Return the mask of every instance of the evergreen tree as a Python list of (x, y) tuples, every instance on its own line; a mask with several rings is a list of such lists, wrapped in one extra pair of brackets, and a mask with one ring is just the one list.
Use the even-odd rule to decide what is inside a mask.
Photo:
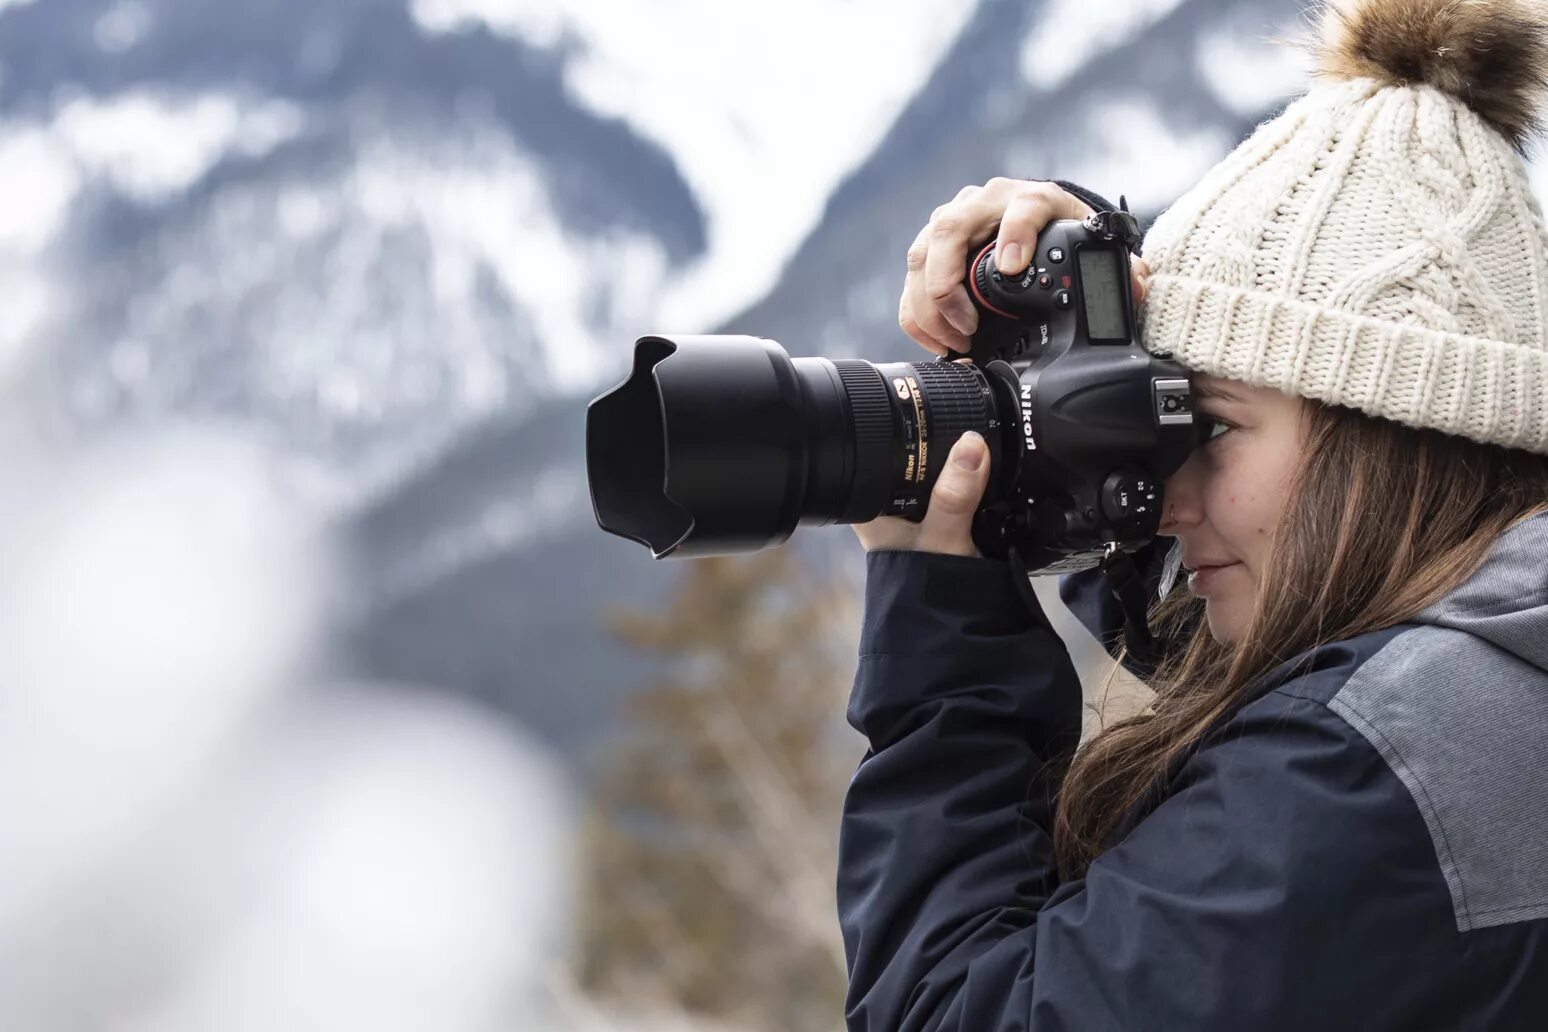
[(590, 990), (614, 998), (679, 1008), (752, 1030), (828, 1032), (841, 1027), (845, 973), (834, 900), (838, 818), (843, 792), (864, 746), (841, 721), (853, 669), (859, 615), (854, 592), (838, 581), (815, 578), (784, 548), (745, 557), (691, 561), (672, 602), (661, 613), (617, 613), (608, 623), (629, 644), (665, 658), (666, 677), (634, 698), (631, 734), (600, 783), (587, 835), (581, 978)]

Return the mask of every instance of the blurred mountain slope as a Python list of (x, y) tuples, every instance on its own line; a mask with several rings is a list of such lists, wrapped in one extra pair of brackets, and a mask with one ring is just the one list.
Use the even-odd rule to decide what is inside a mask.
[[(36, 409), (60, 434), (92, 436), (162, 417), (231, 420), (258, 427), (288, 458), (294, 490), (331, 515), (356, 553), (349, 661), (366, 677), (437, 684), (494, 701), (580, 760), (609, 733), (613, 702), (649, 677), (648, 665), (604, 639), (596, 617), (610, 602), (664, 599), (680, 572), (594, 527), (583, 474), (584, 405), (623, 374), (635, 336), (657, 330), (742, 332), (777, 338), (795, 355), (923, 358), (894, 323), (905, 248), (933, 207), (996, 174), (1072, 178), (1153, 215), (1282, 101), (1296, 82), (1260, 38), (1292, 24), (1301, 6), (1291, 0), (1140, 0), (1097, 8), (1067, 0), (984, 0), (970, 7), (925, 0), (917, 7), (793, 8), (777, 34), (770, 14), (674, 0), (645, 22), (608, 24), (605, 9), (479, 0), (278, 0), (232, 8), (180, 0), (15, 0), (0, 8), (0, 189), (34, 200), (0, 213), (0, 353), (25, 340)], [(857, 574), (859, 552), (846, 530), (806, 530), (795, 545)], [(849, 64), (826, 59), (843, 32), (858, 32)], [(775, 194), (782, 176), (799, 196)]]

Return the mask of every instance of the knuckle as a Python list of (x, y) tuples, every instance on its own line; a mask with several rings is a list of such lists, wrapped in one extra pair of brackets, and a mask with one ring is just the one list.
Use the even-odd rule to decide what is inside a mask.
[(1020, 220), (1026, 220), (1049, 214), (1054, 210), (1054, 201), (1045, 193), (1033, 191), (1020, 193), (1014, 197), (1007, 206), (1007, 217), (1013, 217)]
[(980, 190), (981, 188), (975, 185), (968, 185), (961, 188), (955, 196), (954, 203), (958, 203), (971, 200)]
[(1015, 190), (1015, 197), (1019, 200), (1028, 201), (1038, 199), (1046, 200), (1050, 197), (1052, 192), (1058, 189), (1049, 183), (1041, 181), (1022, 181)]
[(932, 506), (944, 512), (955, 516), (973, 511), (974, 501), (970, 492), (963, 486), (947, 478), (942, 478), (937, 484), (932, 493)]
[(906, 264), (909, 272), (918, 272), (924, 268), (928, 255), (928, 245), (921, 242), (910, 247), (906, 255)]
[(956, 294), (960, 284), (959, 280), (946, 276), (939, 275), (927, 277), (926, 283), (926, 295), (933, 301), (942, 306), (956, 300)]
[(953, 211), (948, 210), (931, 221), (931, 237), (938, 239), (952, 238), (961, 235), (965, 228), (965, 221)]

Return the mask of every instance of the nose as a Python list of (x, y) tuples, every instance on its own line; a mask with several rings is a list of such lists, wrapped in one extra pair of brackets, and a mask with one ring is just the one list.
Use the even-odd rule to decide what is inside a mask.
[(1200, 449), (1195, 449), (1179, 469), (1163, 481), (1162, 518), (1158, 533), (1167, 536), (1176, 536), (1179, 530), (1199, 524), (1203, 516), (1202, 499), (1202, 483), (1203, 463)]

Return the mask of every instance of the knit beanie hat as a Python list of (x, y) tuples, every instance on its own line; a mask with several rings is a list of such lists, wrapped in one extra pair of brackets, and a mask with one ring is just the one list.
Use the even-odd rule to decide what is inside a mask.
[(1189, 368), (1499, 445), (1548, 454), (1548, 237), (1520, 155), (1537, 124), (1533, 106), (1548, 77), (1548, 0), (1339, 0), (1323, 5), (1312, 46), (1316, 67), (1311, 88), (1253, 134), (1156, 220), (1142, 249), (1153, 273), (1141, 313), (1142, 340), (1149, 351), (1169, 354)]

